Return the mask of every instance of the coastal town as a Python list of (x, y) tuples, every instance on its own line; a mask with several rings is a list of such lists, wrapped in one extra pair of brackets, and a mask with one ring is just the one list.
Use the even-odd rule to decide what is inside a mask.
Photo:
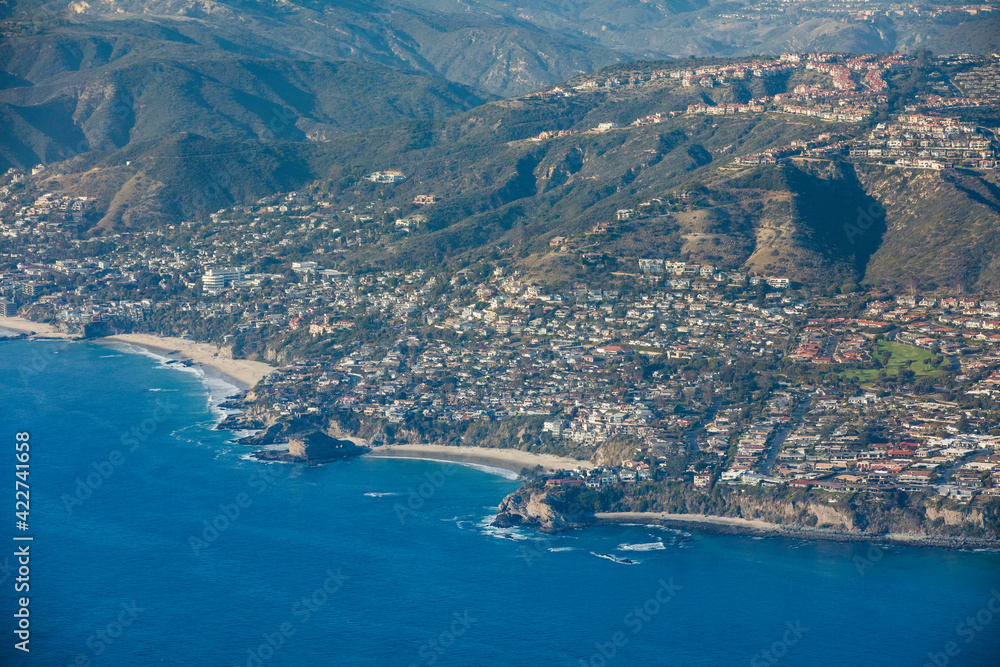
[(1000, 377), (1000, 300), (856, 293), (820, 295), (781, 276), (757, 276), (669, 258), (640, 257), (613, 287), (577, 283), (557, 292), (523, 280), (520, 273), (484, 263), (445, 276), (424, 270), (344, 273), (308, 260), (277, 264), (272, 273), (246, 273), (236, 262), (275, 245), (299, 243), (293, 231), (323, 232), (324, 220), (295, 192), (261, 202), (253, 211), (287, 219), (288, 229), (252, 222), (246, 237), (217, 238), (227, 212), (206, 226), (185, 225), (193, 240), (184, 251), (156, 233), (119, 240), (119, 261), (70, 259), (27, 263), (2, 277), (5, 310), (74, 329), (143, 331), (190, 338), (194, 334), (228, 346), (241, 339), (282, 340), (303, 351), (254, 388), (254, 409), (284, 421), (329, 414), (366, 427), (379, 445), (412, 440), (459, 444), (512, 436), (498, 445), (607, 462), (583, 474), (562, 473), (552, 484), (617, 485), (674, 478), (706, 490), (717, 484), (754, 485), (796, 484), (840, 492), (868, 489), (930, 490), (961, 502), (1000, 494), (1000, 431), (995, 426)]
[[(377, 192), (348, 204), (314, 189), (279, 193), (194, 219), (148, 229), (82, 234), (97, 217), (92, 198), (44, 191), (37, 185), (45, 170), (41, 165), (30, 173), (11, 169), (0, 179), (0, 233), (3, 237), (0, 314), (45, 322), (91, 337), (134, 331), (206, 342), (277, 366), (242, 404), (258, 422), (335, 421), (342, 429), (366, 436), (373, 445), (424, 442), (507, 447), (598, 462), (596, 468), (552, 475), (550, 486), (621, 487), (652, 481), (681, 482), (708, 494), (716, 485), (803, 487), (835, 494), (871, 490), (930, 492), (962, 504), (1000, 496), (1000, 299), (944, 294), (896, 294), (847, 286), (813, 289), (784, 276), (666, 256), (615, 256), (592, 251), (600, 236), (665, 210), (693, 210), (705, 204), (700, 192), (679, 189), (666, 198), (635, 202), (580, 236), (551, 236), (548, 253), (615, 270), (599, 284), (578, 279), (555, 287), (538, 283), (500, 255), (460, 267), (389, 269), (348, 265), (337, 258), (417, 233), (429, 222), (423, 208), (441, 200), (443, 193), (421, 192), (405, 207), (387, 205)], [(710, 88), (730, 80), (804, 74), (816, 82), (744, 104), (697, 105), (635, 120), (637, 126), (682, 114), (801, 113), (847, 125), (870, 119), (883, 99), (885, 81), (908, 57), (787, 54), (773, 59), (581, 82), (541, 94), (569, 96), (624, 86), (655, 85)], [(995, 136), (940, 112), (948, 99), (969, 107), (996, 98), (997, 90), (977, 74), (963, 77), (954, 97), (927, 96), (922, 104), (871, 126), (862, 137), (834, 129), (814, 140), (736, 158), (737, 165), (753, 168), (793, 156), (831, 156), (916, 168), (992, 170), (996, 166)], [(361, 177), (371, 187), (391, 187), (408, 179), (406, 173), (384, 167)], [(979, 58), (965, 72), (998, 67), (994, 61)], [(594, 132), (627, 130), (604, 122)], [(536, 142), (566, 134), (543, 131)]]
[(919, 3), (908, 0), (395, 0), (332, 2), (292, 0), (0, 0), (0, 404), (6, 429), (11, 549), (0, 557), (0, 583), (13, 589), (0, 667), (142, 667), (147, 665), (492, 667), (997, 666), (1000, 648), (1000, 0)]
[[(826, 53), (786, 53), (773, 59), (753, 58), (742, 62), (639, 73), (599, 80), (587, 78), (570, 89), (559, 87), (533, 95), (542, 99), (601, 91), (611, 95), (618, 88), (700, 89), (709, 91), (726, 84), (759, 80), (764, 87), (770, 79), (797, 77), (791, 91), (763, 95), (739, 102), (708, 100), (687, 105), (686, 109), (665, 110), (641, 117), (626, 125), (608, 121), (596, 124), (589, 132), (607, 132), (658, 124), (682, 115), (731, 116), (735, 114), (764, 114), (801, 116), (835, 124), (860, 124), (872, 119), (889, 98), (886, 77), (912, 63), (913, 58), (899, 54), (848, 56)], [(897, 167), (936, 170), (958, 167), (993, 171), (998, 164), (993, 132), (945, 114), (948, 110), (986, 108), (1000, 99), (996, 84), (1000, 64), (994, 59), (967, 56), (938, 59), (940, 65), (961, 68), (951, 79), (933, 71), (931, 91), (917, 96), (892, 123), (881, 122), (864, 137), (856, 138), (834, 130), (810, 140), (802, 140), (733, 158), (734, 166), (769, 165), (789, 156), (824, 157), (840, 155)], [(567, 130), (542, 132), (532, 140), (542, 141), (573, 134)]]

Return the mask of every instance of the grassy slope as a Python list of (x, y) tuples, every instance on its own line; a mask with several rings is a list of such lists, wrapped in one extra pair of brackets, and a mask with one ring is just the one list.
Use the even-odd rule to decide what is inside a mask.
[(917, 377), (929, 375), (935, 376), (941, 373), (924, 363), (924, 359), (932, 359), (935, 355), (928, 350), (892, 341), (882, 340), (878, 344), (876, 356), (881, 358), (887, 352), (891, 354), (888, 364), (884, 368), (845, 372), (843, 376), (857, 378), (861, 383), (870, 382), (876, 379), (880, 371), (884, 370), (888, 376), (894, 376), (902, 369), (911, 369)]

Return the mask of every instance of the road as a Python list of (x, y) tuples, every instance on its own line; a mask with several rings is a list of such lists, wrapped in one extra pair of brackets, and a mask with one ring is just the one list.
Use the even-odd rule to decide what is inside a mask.
[(687, 431), (682, 435), (682, 439), (685, 443), (690, 452), (696, 452), (699, 448), (697, 439), (698, 434), (702, 432), (705, 426), (713, 421), (722, 401), (722, 396), (715, 396), (711, 406), (706, 412), (703, 418), (692, 428)]
[(836, 335), (830, 335), (826, 340), (820, 353), (818, 356), (822, 358), (832, 358), (836, 350), (837, 345), (839, 342), (840, 337)]
[(811, 403), (811, 394), (793, 410), (789, 424), (774, 435), (770, 441), (768, 450), (765, 458), (761, 464), (760, 469), (761, 473), (770, 475), (776, 459), (782, 448), (787, 438), (803, 420), (804, 412)]
[(940, 467), (935, 471), (939, 476), (942, 484), (946, 483), (950, 484), (953, 473), (959, 469), (960, 469), (967, 459), (972, 458), (973, 453), (971, 452), (960, 457), (951, 463)]

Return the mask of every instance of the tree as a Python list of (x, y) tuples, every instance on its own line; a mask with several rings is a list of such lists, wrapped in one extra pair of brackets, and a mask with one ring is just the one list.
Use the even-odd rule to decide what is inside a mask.
[(763, 307), (766, 303), (766, 296), (768, 289), (768, 285), (763, 280), (758, 283), (756, 296), (755, 303), (758, 307)]
[(957, 428), (960, 433), (970, 433), (970, 425), (966, 414), (963, 412), (960, 417), (957, 424)]

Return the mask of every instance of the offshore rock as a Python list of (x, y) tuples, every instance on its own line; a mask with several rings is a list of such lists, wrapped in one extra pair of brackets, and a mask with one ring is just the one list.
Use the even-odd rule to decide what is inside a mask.
[(288, 440), (289, 447), (287, 452), (265, 450), (254, 452), (253, 457), (262, 460), (276, 460), (294, 462), (319, 463), (351, 458), (365, 453), (369, 448), (359, 446), (350, 441), (333, 438), (317, 429), (296, 434)]

